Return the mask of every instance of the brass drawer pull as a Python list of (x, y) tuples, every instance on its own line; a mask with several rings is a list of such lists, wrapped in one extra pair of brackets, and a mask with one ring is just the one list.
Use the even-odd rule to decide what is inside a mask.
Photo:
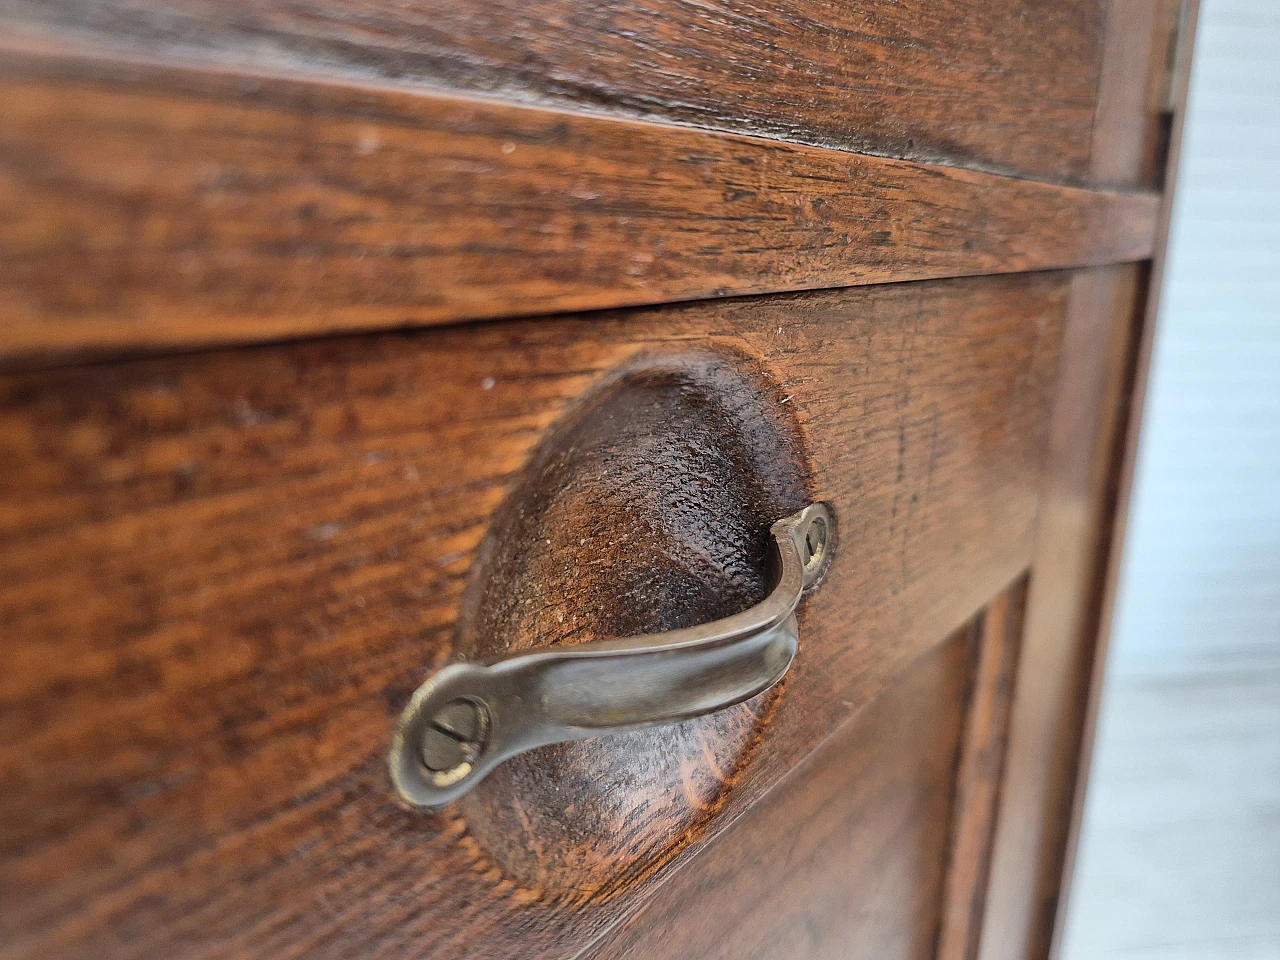
[(416, 809), (432, 809), (458, 799), (505, 759), (540, 746), (682, 721), (731, 706), (767, 690), (787, 672), (797, 649), (798, 627), (794, 612), (804, 590), (818, 580), (830, 561), (833, 529), (831, 512), (824, 504), (814, 504), (771, 525), (778, 581), (770, 596), (752, 608), (713, 623), (663, 633), (522, 652), (488, 664), (458, 663), (441, 669), (419, 686), (399, 719), (389, 757), (391, 777), (401, 798)]

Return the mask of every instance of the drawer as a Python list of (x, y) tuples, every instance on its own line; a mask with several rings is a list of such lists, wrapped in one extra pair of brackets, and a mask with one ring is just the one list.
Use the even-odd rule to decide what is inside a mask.
[[(468, 0), (421, 0), (410, 9), (380, 0), (252, 1), (230, 18), (217, 0), (98, 0), (10, 0), (4, 14), (13, 31), (76, 38), (128, 54), (237, 67), (251, 73), (267, 69), (344, 79), (353, 86), (387, 81), (402, 88), (453, 89), (524, 103), (663, 121), (926, 162), (947, 162), (1050, 180), (1098, 180), (1089, 163), (1104, 44), (1114, 36), (1127, 42), (1123, 96), (1140, 93), (1156, 3), (1129, 0), (1115, 12), (1096, 0), (1024, 0), (1017, 8), (969, 1), (941, 6), (922, 0), (864, 0), (851, 6), (812, 0), (756, 0), (733, 8), (665, 0), (606, 0), (588, 5), (574, 0)], [(366, 111), (365, 122), (386, 115)]]
[(1049, 955), (1069, 853), (1129, 430), (1168, 195), (1156, 189), (1170, 142), (1168, 47), (1178, 0), (958, 2), (439, 0), (252, 0), (229, 12), (208, 0), (9, 0), (0, 14), (0, 632), (0, 959), (823, 957), (1043, 960)]
[[(739, 907), (693, 927), (694, 938), (758, 938), (750, 913), (767, 898), (774, 937), (818, 953), (855, 938), (884, 943), (879, 955), (920, 956), (938, 928), (952, 845), (989, 829), (995, 796), (965, 784), (974, 760), (1001, 737), (1042, 496), (1071, 275), (1046, 273), (849, 289), (283, 345), (6, 375), (0, 385), (5, 470), (0, 608), (11, 661), (2, 687), (5, 938), (21, 956), (398, 955), (408, 944), (428, 956), (570, 955), (662, 891), (656, 930), (685, 928), (712, 892), (671, 893), (714, 880)], [(812, 500), (830, 504), (839, 529), (827, 578), (801, 605), (798, 658), (780, 686), (740, 706), (678, 725), (538, 750), (503, 766), (466, 798), (432, 814), (405, 809), (388, 780), (387, 753), (396, 719), (422, 678), (448, 661), (692, 625), (744, 609), (768, 592), (763, 545), (769, 522)], [(849, 907), (806, 926), (806, 900), (829, 885)], [(675, 948), (643, 941), (643, 956)]]

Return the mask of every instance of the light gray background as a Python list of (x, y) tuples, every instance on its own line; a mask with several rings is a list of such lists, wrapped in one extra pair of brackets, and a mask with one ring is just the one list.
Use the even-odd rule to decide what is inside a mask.
[(1280, 0), (1202, 0), (1166, 274), (1111, 650), (1080, 851), (1063, 946), (1062, 960), (1280, 960)]

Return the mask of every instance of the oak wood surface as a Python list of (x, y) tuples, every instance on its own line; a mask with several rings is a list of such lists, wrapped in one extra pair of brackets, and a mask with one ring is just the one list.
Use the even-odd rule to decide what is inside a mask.
[(992, 849), (992, 872), (979, 955), (982, 960), (1047, 957), (1054, 926), (1072, 808), (1081, 732), (1098, 627), (1103, 571), (1098, 558), (1107, 556), (1118, 460), (1133, 369), (1133, 354), (1146, 280), (1142, 266), (1085, 270), (1073, 276), (1041, 515), (1038, 528), (998, 821)]
[[(981, 960), (1049, 958), (1055, 950), (1081, 806), (1093, 707), (1103, 662), (1098, 636), (1105, 630), (1108, 570), (1113, 578), (1118, 560), (1114, 513), (1131, 481), (1122, 451), (1136, 442), (1135, 384), (1140, 391), (1155, 319), (1148, 291), (1159, 287), (1146, 267), (1085, 271), (1074, 278), (1055, 417), (1053, 453), (1049, 464), (1005, 774), (980, 951)], [(1107, 59), (1099, 92), (1099, 116), (1133, 117), (1138, 99), (1134, 64), (1124, 63), (1134, 48), (1152, 47), (1144, 90), (1168, 101), (1172, 134), (1146, 123), (1101, 122), (1090, 166), (1100, 178), (1126, 173), (1142, 163), (1170, 164), (1154, 176), (1165, 184), (1160, 222), (1167, 230), (1196, 15), (1196, 3), (1151, 3), (1123, 0), (1111, 10)], [(1173, 52), (1167, 48), (1174, 25), (1182, 35)], [(1168, 91), (1170, 66), (1180, 88)], [(1158, 39), (1144, 39), (1154, 27)], [(1156, 249), (1165, 249), (1162, 231)], [(1172, 52), (1182, 64), (1169, 63)]]
[[(638, 358), (581, 401), (541, 438), (523, 474), (491, 521), (471, 574), (471, 587), (459, 612), (455, 655), (474, 662), (544, 646), (626, 637), (711, 623), (763, 601), (773, 585), (765, 530), (809, 503), (806, 445), (779, 389), (750, 358), (726, 353), (723, 357)], [(471, 832), (514, 880), (535, 888), (597, 898), (631, 886), (708, 825), (768, 731), (780, 690), (775, 690), (691, 723), (551, 746), (505, 762), (457, 805)]]
[(416, 93), (12, 52), (0, 58), (0, 334), (0, 359), (29, 361), (113, 351), (201, 346), (672, 300), (1139, 260), (1151, 254), (1157, 197), (1151, 193), (1095, 191), (763, 140)]
[(1138, 325), (1132, 368), (1127, 373), (1127, 394), (1116, 415), (1122, 424), (1113, 449), (1110, 487), (1106, 494), (1111, 512), (1102, 536), (1106, 547), (1095, 560), (1101, 582), (1097, 589), (1097, 628), (1091, 644), (1092, 657), (1083, 665), (1082, 717), (1071, 744), (1074, 749), (1063, 764), (1075, 773), (1063, 843), (1062, 868), (1056, 878), (1058, 889), (1057, 906), (1047, 952), (1051, 960), (1061, 954), (1068, 899), (1071, 894), (1100, 702), (1105, 674), (1114, 606), (1119, 585), (1130, 499), (1133, 488), (1149, 372), (1160, 310), (1170, 230), (1191, 75), (1191, 61), (1199, 15), (1199, 0), (1183, 0), (1167, 13), (1178, 34), (1169, 55), (1171, 74), (1166, 81), (1171, 117), (1161, 179), (1164, 185), (1158, 229), (1156, 255), (1148, 270), (1142, 295), (1134, 307)]
[(1085, 180), (1089, 171), (1090, 143), (1109, 4), (1099, 0), (1024, 0), (1016, 5), (975, 0), (863, 0), (856, 5), (822, 0), (744, 0), (689, 3), (678, 0), (423, 0), (410, 4), (381, 0), (250, 0), (236, 4), (233, 16), (219, 0), (2, 0), (0, 14), (9, 29), (33, 29), (185, 61), (232, 64), (241, 68), (330, 73), (347, 82), (371, 80), (469, 90), (523, 102), (630, 115), (928, 162), (945, 162), (1041, 178)]
[(949, 819), (962, 724), (967, 714), (966, 680), (976, 635), (966, 627), (927, 654), (720, 837), (716, 843), (665, 882), (641, 911), (613, 930), (589, 956), (595, 960), (643, 957), (647, 960), (802, 958), (816, 960), (874, 957), (878, 960), (927, 960), (933, 956), (940, 913)]
[[(0, 423), (0, 625), (10, 662), (0, 682), (0, 954), (10, 957), (404, 956), (615, 955), (867, 954), (1043, 960), (1050, 952), (1097, 672), (1094, 638), (1107, 603), (1111, 520), (1146, 269), (1134, 267), (789, 295), (23, 372), (85, 359), (678, 300), (1144, 260), (1159, 248), (1156, 184), (1165, 149), (1164, 45), (1176, 0), (1007, 4), (579, 2), (250, 0), (232, 16), (213, 0), (0, 1)], [(382, 762), (393, 717), (423, 673), (451, 658), (709, 617), (764, 590), (756, 528), (764, 515), (821, 496), (837, 504), (842, 535), (832, 580), (802, 608), (801, 659), (779, 691), (712, 720), (530, 758), (449, 814), (422, 818), (394, 806)], [(1026, 631), (1012, 708), (1006, 697), (1022, 594), (996, 592), (1030, 568)], [(687, 538), (662, 525), (672, 516), (694, 525)], [(558, 443), (587, 454), (566, 468)], [(664, 470), (646, 474), (646, 442)]]
[(973, 669), (955, 782), (955, 799), (935, 960), (973, 960), (977, 953), (989, 877), (991, 841), (997, 816), (1004, 758), (1009, 731), (1009, 712), (1022, 637), (1027, 581), (1022, 578), (990, 603), (973, 625)]
[(974, 620), (905, 669), (880, 696), (847, 723), (709, 847), (670, 876), (643, 908), (614, 927), (589, 954), (594, 960), (639, 956), (661, 960), (681, 958), (860, 957), (950, 960), (975, 947), (988, 832), (994, 816), (1002, 744), (1025, 595), (1024, 576), (995, 597)]
[(1103, 58), (1099, 76), (1088, 166), (1090, 182), (1097, 184), (1158, 187), (1164, 184), (1164, 165), (1168, 156), (1171, 97), (1169, 85), (1175, 72), (1176, 37), (1182, 0), (1112, 0), (1107, 9)]
[[(1030, 562), (1068, 279), (1060, 274), (1029, 274), (704, 303), (587, 317), (352, 338), (4, 375), (0, 389), (0, 623), (9, 653), (0, 688), (0, 934), (11, 957), (401, 956), (484, 956), (572, 954), (641, 905), (667, 872), (713, 840), (826, 737), (1012, 581)], [(637, 362), (696, 366), (710, 359), (768, 383), (761, 395), (795, 423), (811, 496), (834, 504), (841, 534), (829, 579), (801, 612), (801, 651), (755, 751), (695, 830), (674, 818), (666, 848), (639, 851), (640, 865), (607, 891), (515, 881), (502, 851), (470, 829), (463, 814), (417, 816), (395, 805), (383, 764), (392, 723), (415, 684), (455, 652), (455, 621), (477, 545), (549, 427)], [(726, 570), (751, 555), (741, 533), (710, 531)], [(596, 550), (622, 555), (626, 531), (604, 529)], [(657, 795), (683, 787), (654, 780), (637, 787)]]

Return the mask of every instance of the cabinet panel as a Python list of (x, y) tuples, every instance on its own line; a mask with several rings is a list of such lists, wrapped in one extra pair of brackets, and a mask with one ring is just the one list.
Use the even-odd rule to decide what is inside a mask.
[(987, 854), (1008, 719), (1008, 700), (1017, 660), (1026, 582), (1022, 578), (993, 600), (973, 621), (921, 657), (725, 833), (713, 847), (678, 871), (639, 913), (620, 924), (591, 956), (600, 960), (636, 956), (664, 960), (687, 957), (926, 958), (961, 960), (975, 956), (982, 914)]
[[(1030, 564), (1069, 278), (1053, 273), (863, 288), (270, 347), (5, 375), (0, 402), (0, 619), (11, 656), (0, 690), (0, 885), (7, 893), (0, 923), (15, 956), (205, 957), (243, 955), (506, 955), (517, 937), (526, 957), (578, 951), (647, 898), (672, 868), (704, 848), (827, 737), (971, 617)], [(455, 627), (473, 559), (495, 513), (550, 430), (627, 370), (657, 362), (677, 371), (723, 369), (761, 384), (763, 402), (794, 430), (806, 497), (832, 504), (840, 530), (829, 578), (801, 610), (801, 649), (754, 751), (693, 827), (675, 829), (645, 865), (593, 894), (516, 882), (500, 854), (455, 811), (426, 817), (397, 807), (385, 767), (394, 718), (425, 673), (457, 653)], [(700, 535), (729, 562), (748, 548), (737, 532), (712, 528)], [(628, 526), (602, 529), (592, 554), (628, 551)], [(703, 496), (694, 483), (657, 493), (661, 505)]]
[(71, 356), (197, 347), (746, 294), (1070, 267), (1146, 258), (1152, 252), (1157, 196), (1148, 192), (1092, 190), (759, 139), (423, 94), (88, 59), (0, 53), (0, 258), (0, 362), (60, 362)]

